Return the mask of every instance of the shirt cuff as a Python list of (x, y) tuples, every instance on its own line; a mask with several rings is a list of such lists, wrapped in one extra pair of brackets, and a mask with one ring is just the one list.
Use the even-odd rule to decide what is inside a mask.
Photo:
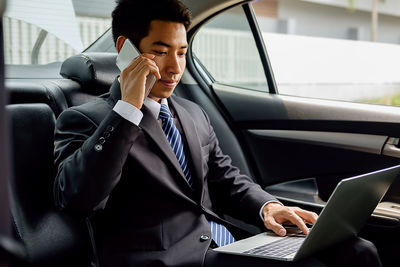
[(118, 101), (114, 107), (113, 110), (125, 119), (129, 121), (138, 126), (142, 119), (143, 118), (143, 114), (138, 108), (131, 104), (121, 100), (118, 100)]
[(275, 203), (279, 204), (283, 206), (283, 205), (280, 201), (276, 200), (272, 200), (265, 202), (261, 208), (259, 212), (260, 217), (263, 222), (264, 222), (264, 218), (262, 212), (263, 208), (268, 204), (271, 203)]

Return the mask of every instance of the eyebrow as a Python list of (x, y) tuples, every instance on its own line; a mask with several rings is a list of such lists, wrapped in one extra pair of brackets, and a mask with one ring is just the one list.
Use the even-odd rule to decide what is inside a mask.
[[(157, 42), (153, 42), (152, 45), (155, 45), (164, 46), (168, 48), (172, 48), (170, 47), (172, 46), (164, 42), (160, 41), (155, 41)], [(184, 49), (188, 47), (188, 45), (184, 45), (180, 47), (180, 49)]]

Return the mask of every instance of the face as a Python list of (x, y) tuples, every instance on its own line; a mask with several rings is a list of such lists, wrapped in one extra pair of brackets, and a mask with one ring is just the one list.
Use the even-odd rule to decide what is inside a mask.
[(143, 53), (150, 53), (155, 55), (154, 60), (158, 67), (161, 77), (154, 85), (149, 95), (149, 97), (159, 102), (161, 98), (165, 98), (169, 97), (180, 80), (186, 65), (186, 54), (188, 45), (186, 39), (186, 29), (182, 23), (163, 21), (155, 20), (150, 23), (149, 34), (139, 42), (139, 50)]

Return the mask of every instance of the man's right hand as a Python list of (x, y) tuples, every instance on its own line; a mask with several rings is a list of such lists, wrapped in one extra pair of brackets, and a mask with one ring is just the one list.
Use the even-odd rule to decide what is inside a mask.
[(310, 224), (314, 224), (318, 217), (316, 213), (305, 210), (298, 207), (288, 207), (278, 203), (272, 202), (264, 206), (262, 212), (264, 219), (264, 224), (267, 229), (274, 231), (277, 235), (282, 236), (286, 236), (286, 229), (281, 224), (289, 224), (296, 225), (306, 236), (309, 232), (309, 229), (307, 228), (306, 223)]
[(158, 67), (154, 61), (155, 55), (145, 53), (136, 58), (121, 72), (120, 79), (121, 96), (121, 100), (131, 104), (141, 110), (145, 96), (145, 89), (146, 79), (147, 75), (151, 74), (155, 75), (157, 80), (161, 78)]

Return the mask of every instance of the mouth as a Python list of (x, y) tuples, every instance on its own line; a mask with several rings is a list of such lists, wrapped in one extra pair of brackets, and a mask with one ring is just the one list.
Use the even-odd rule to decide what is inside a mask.
[(160, 79), (159, 82), (165, 86), (170, 88), (174, 88), (177, 84), (177, 81), (175, 80), (168, 80)]

